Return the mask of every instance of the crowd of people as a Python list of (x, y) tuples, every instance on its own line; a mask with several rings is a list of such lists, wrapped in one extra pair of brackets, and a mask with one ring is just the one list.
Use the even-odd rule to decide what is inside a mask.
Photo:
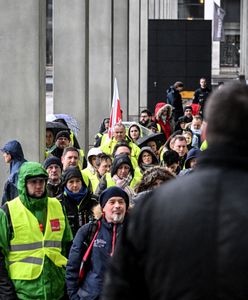
[[(7, 142), (1, 149), (5, 162), (10, 164), (10, 175), (5, 185), (0, 212), (0, 299), (83, 299), (100, 299), (103, 289), (105, 274), (109, 269), (102, 299), (176, 299), (188, 289), (191, 299), (230, 299), (214, 297), (216, 290), (211, 291), (210, 298), (203, 297), (205, 289), (197, 285), (197, 274), (202, 275), (201, 270), (191, 275), (190, 267), (195, 267), (208, 252), (203, 249), (201, 255), (194, 255), (194, 245), (204, 239), (200, 249), (209, 242), (204, 236), (205, 231), (222, 229), (218, 215), (213, 221), (211, 213), (221, 215), (222, 202), (215, 208), (214, 201), (233, 195), (216, 190), (223, 183), (218, 172), (227, 170), (224, 164), (232, 161), (228, 155), (234, 150), (243, 158), (245, 167), (244, 135), (235, 146), (232, 139), (242, 135), (234, 125), (244, 124), (248, 113), (248, 88), (243, 84), (238, 83), (222, 88), (211, 94), (205, 79), (201, 77), (200, 86), (195, 92), (192, 104), (183, 105), (180, 92), (183, 88), (183, 82), (176, 82), (168, 91), (167, 103), (158, 103), (153, 114), (147, 109), (140, 111), (139, 122), (131, 124), (128, 128), (121, 122), (114, 124), (112, 139), (108, 137), (109, 118), (104, 119), (95, 138), (95, 145), (86, 153), (81, 149), (73, 132), (64, 122), (61, 130), (47, 129), (46, 158), (42, 164), (25, 160), (20, 142), (15, 140)], [(231, 97), (240, 106), (239, 113), (234, 115), (229, 101)], [(234, 117), (230, 130), (225, 129), (229, 115)], [(246, 289), (242, 284), (242, 277), (237, 285), (247, 297)], [(173, 282), (177, 279), (182, 285), (173, 291)], [(238, 193), (243, 204), (242, 192), (245, 188), (245, 183)], [(216, 225), (204, 227), (208, 222), (207, 218)], [(233, 169), (243, 164), (237, 159)], [(143, 136), (144, 126), (150, 134)], [(201, 227), (192, 231), (193, 224)], [(227, 178), (227, 182), (232, 183), (227, 171)], [(198, 200), (204, 201), (200, 207)], [(230, 258), (228, 250), (225, 258)], [(240, 270), (233, 272), (238, 276)], [(212, 192), (207, 188), (212, 185)], [(146, 258), (151, 259), (146, 265)], [(115, 289), (111, 291), (112, 282)], [(227, 152), (222, 153), (224, 146)], [(201, 296), (193, 297), (194, 293)], [(147, 228), (152, 225), (153, 230)], [(197, 291), (193, 288), (195, 283)]]

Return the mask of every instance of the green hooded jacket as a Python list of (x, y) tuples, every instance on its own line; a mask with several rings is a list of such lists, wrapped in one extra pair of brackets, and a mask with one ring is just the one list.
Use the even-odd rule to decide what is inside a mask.
[[(37, 299), (41, 300), (45, 299), (54, 300), (62, 299), (64, 293), (65, 273), (65, 269), (55, 266), (53, 262), (46, 257), (44, 263), (43, 270), (40, 276), (34, 280), (13, 280), (14, 285), (17, 296), (20, 299), (26, 300)], [(18, 186), (19, 198), (26, 208), (28, 208), (43, 226), (45, 231), (47, 212), (47, 197), (46, 192), (42, 198), (32, 198), (27, 196), (26, 189), (26, 181), (28, 178), (38, 176), (48, 178), (47, 172), (42, 166), (42, 165), (36, 162), (25, 162), (20, 168), (18, 180)], [(6, 215), (6, 209), (0, 209), (0, 247), (5, 257), (7, 267), (8, 263), (6, 258), (8, 254), (9, 241), (12, 239), (13, 231), (11, 231), (9, 222), (10, 218)], [(62, 241), (62, 251), (63, 255), (66, 255), (66, 248), (73, 238), (67, 218), (66, 219), (66, 225)]]

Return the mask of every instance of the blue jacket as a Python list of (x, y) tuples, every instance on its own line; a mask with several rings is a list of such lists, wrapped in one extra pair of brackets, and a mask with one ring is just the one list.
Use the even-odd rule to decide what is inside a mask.
[(17, 184), (18, 180), (18, 175), (19, 169), (21, 166), (25, 161), (23, 151), (21, 145), (18, 141), (14, 140), (12, 140), (7, 143), (4, 146), (1, 150), (2, 152), (9, 153), (11, 156), (10, 169), (10, 174), (6, 183), (5, 182), (4, 190), (2, 198), (2, 204), (3, 204), (7, 201), (11, 200), (18, 196)]
[(74, 239), (73, 244), (70, 251), (68, 262), (66, 269), (66, 282), (69, 299), (74, 300), (80, 300), (78, 299), (89, 300), (98, 299), (101, 293), (103, 284), (104, 276), (108, 263), (112, 249), (113, 229), (114, 226), (117, 226), (116, 230), (117, 234), (116, 237), (118, 237), (122, 228), (122, 224), (118, 224), (108, 223), (105, 219), (101, 218), (101, 226), (93, 246), (91, 256), (91, 267), (82, 284), (78, 287), (79, 270), (83, 255), (84, 243), (90, 231), (90, 227), (93, 223), (89, 223), (81, 227), (78, 231)]

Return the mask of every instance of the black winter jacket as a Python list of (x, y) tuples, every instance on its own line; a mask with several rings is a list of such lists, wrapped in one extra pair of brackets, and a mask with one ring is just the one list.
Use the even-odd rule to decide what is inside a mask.
[(65, 208), (65, 209), (67, 216), (73, 235), (74, 236), (75, 236), (79, 228), (90, 221), (94, 220), (92, 209), (94, 206), (98, 204), (97, 200), (93, 197), (89, 189), (87, 193), (81, 201), (79, 205), (78, 205), (77, 201), (69, 197), (65, 192), (61, 194), (57, 197), (62, 203), (62, 204)]
[(183, 111), (182, 98), (180, 92), (178, 91), (172, 86), (167, 91), (167, 103), (173, 106), (174, 108), (173, 112), (174, 120), (177, 121), (179, 117), (183, 116), (184, 112)]
[(191, 175), (181, 177), (155, 190), (153, 196), (137, 204), (131, 213), (128, 226), (123, 228), (120, 251), (116, 250), (109, 272), (106, 276), (106, 283), (102, 300), (140, 300), (213, 300), (217, 299), (222, 300), (248, 300), (248, 239), (247, 235), (248, 221), (248, 160), (247, 155), (234, 156), (234, 149), (222, 149), (206, 150), (197, 168)]
[(201, 105), (200, 106), (200, 113), (203, 114), (204, 108), (206, 104), (208, 96), (210, 95), (211, 91), (208, 87), (205, 88), (199, 88), (195, 91), (192, 103)]

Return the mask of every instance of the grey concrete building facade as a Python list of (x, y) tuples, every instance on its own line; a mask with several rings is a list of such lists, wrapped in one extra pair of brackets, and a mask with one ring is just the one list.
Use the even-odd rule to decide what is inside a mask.
[[(1, 69), (0, 78), (1, 99), (0, 104), (0, 126), (1, 130), (0, 141), (1, 148), (8, 140), (16, 139), (22, 144), (25, 156), (29, 160), (34, 160), (38, 161), (43, 159), (45, 143), (45, 38), (45, 26), (46, 14), (45, 3), (43, 0), (35, 1), (31, 0), (13, 1), (0, 0), (0, 65)], [(1, 156), (0, 163), (1, 172), (0, 181), (0, 192), (9, 174), (9, 165), (6, 165)]]
[[(53, 108), (54, 113), (69, 113), (79, 121), (81, 129), (78, 138), (80, 143), (86, 152), (93, 143), (94, 136), (102, 119), (109, 116), (111, 108), (114, 78), (117, 78), (124, 120), (136, 120), (141, 109), (147, 107), (148, 25), (148, 19), (178, 19), (178, 0), (53, 0), (53, 55), (54, 79)], [(2, 99), (0, 103), (2, 133), (0, 137), (0, 146), (11, 139), (17, 139), (22, 143), (27, 159), (40, 161), (44, 160), (45, 130), (45, 33), (46, 28), (45, 19), (45, 0), (0, 0), (0, 62), (2, 71), (0, 76), (1, 94)], [(248, 45), (247, 41), (248, 19), (248, 5), (246, 0), (240, 0), (240, 72), (248, 79)], [(217, 76), (220, 71), (219, 64), (220, 45), (216, 41), (213, 45), (213, 70)], [(205, 19), (211, 19), (213, 0), (204, 0)], [(0, 178), (1, 188), (8, 175), (8, 169), (1, 158), (0, 163), (2, 174)], [(220, 0), (214, 0), (219, 4)]]
[(78, 139), (86, 150), (93, 142), (93, 138), (96, 133), (103, 118), (108, 117), (111, 109), (114, 77), (117, 78), (122, 111), (124, 119), (137, 120), (140, 107), (146, 107), (147, 99), (147, 38), (148, 0), (135, 0), (131, 1), (125, 0), (118, 1), (100, 0), (83, 1), (79, 0), (71, 0), (69, 6), (67, 0), (54, 1), (54, 113), (70, 113), (79, 121), (81, 129)]

